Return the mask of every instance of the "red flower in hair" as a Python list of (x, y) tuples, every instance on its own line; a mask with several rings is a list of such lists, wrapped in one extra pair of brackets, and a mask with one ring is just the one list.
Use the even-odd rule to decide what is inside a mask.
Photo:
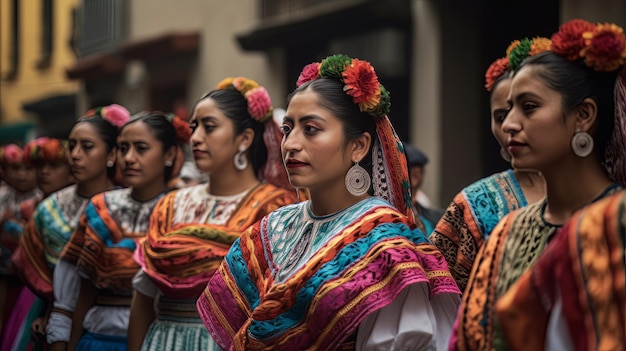
[(508, 57), (504, 57), (499, 59), (498, 59), (491, 64), (485, 74), (485, 78), (486, 82), (485, 87), (487, 91), (491, 91), (496, 80), (509, 71), (510, 69)]
[(315, 62), (305, 66), (300, 74), (296, 83), (296, 86), (299, 87), (307, 82), (317, 79), (319, 76), (319, 68), (320, 64), (319, 62)]
[(585, 47), (585, 41), (583, 37), (583, 33), (594, 31), (596, 25), (581, 19), (575, 19), (567, 22), (562, 25), (557, 33), (552, 36), (552, 51), (559, 55), (564, 56), (569, 60), (575, 61), (581, 57), (581, 52)]
[(585, 59), (585, 64), (597, 71), (609, 72), (617, 69), (624, 64), (626, 57), (626, 39), (622, 28), (614, 24), (605, 23), (607, 24), (599, 24), (593, 32), (587, 32), (583, 34), (586, 46), (581, 52)]
[(177, 116), (174, 116), (171, 122), (175, 129), (177, 138), (179, 142), (184, 144), (188, 143), (192, 133), (191, 129), (186, 121), (181, 118)]
[(366, 112), (371, 110), (377, 106), (380, 101), (381, 90), (377, 75), (369, 62), (357, 59), (353, 59), (351, 63), (345, 69), (342, 74), (344, 85), (345, 83), (344, 90), (348, 95), (352, 96), (354, 102), (358, 104), (361, 111)]

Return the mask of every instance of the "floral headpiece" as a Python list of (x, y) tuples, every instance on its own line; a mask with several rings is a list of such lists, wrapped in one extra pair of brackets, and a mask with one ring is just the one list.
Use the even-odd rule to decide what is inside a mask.
[(326, 78), (339, 79), (344, 85), (343, 89), (348, 95), (352, 97), (354, 103), (359, 106), (360, 111), (365, 112), (374, 117), (381, 117), (388, 114), (390, 110), (391, 104), (390, 94), (383, 85), (379, 83), (378, 78), (371, 64), (366, 61), (340, 54), (329, 56), (320, 62), (316, 62), (306, 65), (300, 74), (296, 84), (299, 87), (307, 82), (321, 78)]
[(495, 83), (501, 76), (511, 71), (517, 70), (523, 61), (525, 59), (544, 51), (549, 51), (551, 48), (551, 40), (544, 37), (535, 37), (531, 39), (527, 38), (511, 42), (506, 51), (506, 56), (498, 59), (492, 63), (486, 72), (485, 77), (486, 82), (485, 87), (489, 92), (492, 90)]
[(553, 34), (552, 39), (552, 51), (557, 54), (565, 57), (569, 60), (574, 61), (582, 60), (586, 65), (596, 71), (603, 72), (611, 72), (620, 69), (626, 63), (626, 38), (622, 28), (614, 24), (608, 23), (598, 24), (594, 24), (581, 19), (573, 19), (563, 24), (557, 33)]
[(42, 162), (49, 162), (66, 160), (67, 154), (66, 152), (68, 144), (66, 140), (44, 137), (40, 137), (27, 143), (24, 149), (24, 161), (32, 164)]
[(97, 107), (89, 110), (79, 119), (85, 119), (96, 116), (99, 116), (118, 128), (122, 127), (126, 123), (128, 122), (131, 116), (128, 110), (124, 107), (120, 105), (116, 104), (106, 106), (102, 107)]
[(174, 126), (178, 142), (182, 144), (186, 144), (189, 142), (192, 132), (188, 122), (180, 117), (173, 113), (169, 113), (164, 115), (170, 123)]
[(263, 123), (272, 118), (273, 114), (273, 108), (269, 94), (265, 88), (259, 85), (256, 81), (242, 77), (228, 77), (219, 82), (216, 89), (220, 90), (229, 89), (234, 89), (241, 93), (247, 101), (248, 107), (248, 111), (252, 118), (262, 123)]
[(0, 164), (18, 164), (23, 162), (23, 153), (24, 153), (22, 148), (15, 144), (8, 144), (0, 148)]

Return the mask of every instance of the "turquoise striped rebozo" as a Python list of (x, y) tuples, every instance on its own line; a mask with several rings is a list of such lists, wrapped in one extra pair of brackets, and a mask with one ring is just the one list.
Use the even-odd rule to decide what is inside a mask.
[[(250, 350), (260, 349), (271, 345), (279, 350), (290, 350), (312, 348), (320, 350), (336, 350), (350, 340), (362, 320), (371, 313), (387, 305), (408, 285), (427, 281), (432, 296), (445, 292), (460, 293), (447, 269), (444, 258), (419, 229), (409, 223), (408, 219), (381, 199), (370, 198), (332, 217), (307, 217), (307, 203), (286, 206), (272, 213), (247, 231), (233, 246), (198, 302), (198, 309), (212, 337), (223, 349)], [(281, 245), (284, 237), (308, 246), (297, 233), (307, 233), (309, 226), (317, 228), (310, 231), (316, 235), (310, 251), (305, 251), (293, 270), (285, 266), (291, 247)], [(282, 253), (279, 247), (290, 248)]]

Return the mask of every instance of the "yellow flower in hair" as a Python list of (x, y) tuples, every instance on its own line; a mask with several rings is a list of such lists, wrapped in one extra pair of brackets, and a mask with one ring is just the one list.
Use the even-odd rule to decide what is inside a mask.
[(520, 40), (515, 40), (510, 43), (511, 44), (507, 47), (506, 52), (506, 57), (509, 57), (512, 50), (513, 50), (521, 43)]
[(532, 39), (532, 42), (531, 47), (528, 55), (531, 56), (535, 55), (542, 52), (551, 50), (552, 43), (550, 39), (543, 37), (536, 37)]
[(233, 85), (233, 80), (236, 78), (231, 77), (227, 77), (222, 80), (217, 84), (216, 89), (221, 90), (228, 88), (228, 87)]

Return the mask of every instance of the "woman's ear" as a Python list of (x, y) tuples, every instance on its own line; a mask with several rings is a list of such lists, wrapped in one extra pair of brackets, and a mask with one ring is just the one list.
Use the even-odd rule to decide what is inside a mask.
[(372, 140), (371, 136), (368, 132), (364, 132), (362, 135), (356, 138), (351, 141), (352, 149), (352, 162), (359, 162), (368, 154)]
[(177, 152), (178, 146), (172, 146), (165, 152), (164, 157), (164, 159), (166, 163), (173, 164), (175, 160)]
[(576, 120), (576, 128), (582, 131), (586, 132), (590, 132), (596, 121), (597, 117), (597, 104), (595, 100), (591, 98), (585, 98), (581, 104), (577, 107)]
[(113, 146), (109, 152), (107, 156), (107, 162), (108, 164), (110, 160), (114, 164), (116, 163), (117, 153), (117, 146)]
[(242, 145), (242, 144), (246, 146), (246, 150), (249, 149), (252, 144), (254, 140), (255, 135), (254, 131), (250, 128), (246, 128), (241, 134), (237, 136), (238, 140), (239, 138), (238, 145)]

